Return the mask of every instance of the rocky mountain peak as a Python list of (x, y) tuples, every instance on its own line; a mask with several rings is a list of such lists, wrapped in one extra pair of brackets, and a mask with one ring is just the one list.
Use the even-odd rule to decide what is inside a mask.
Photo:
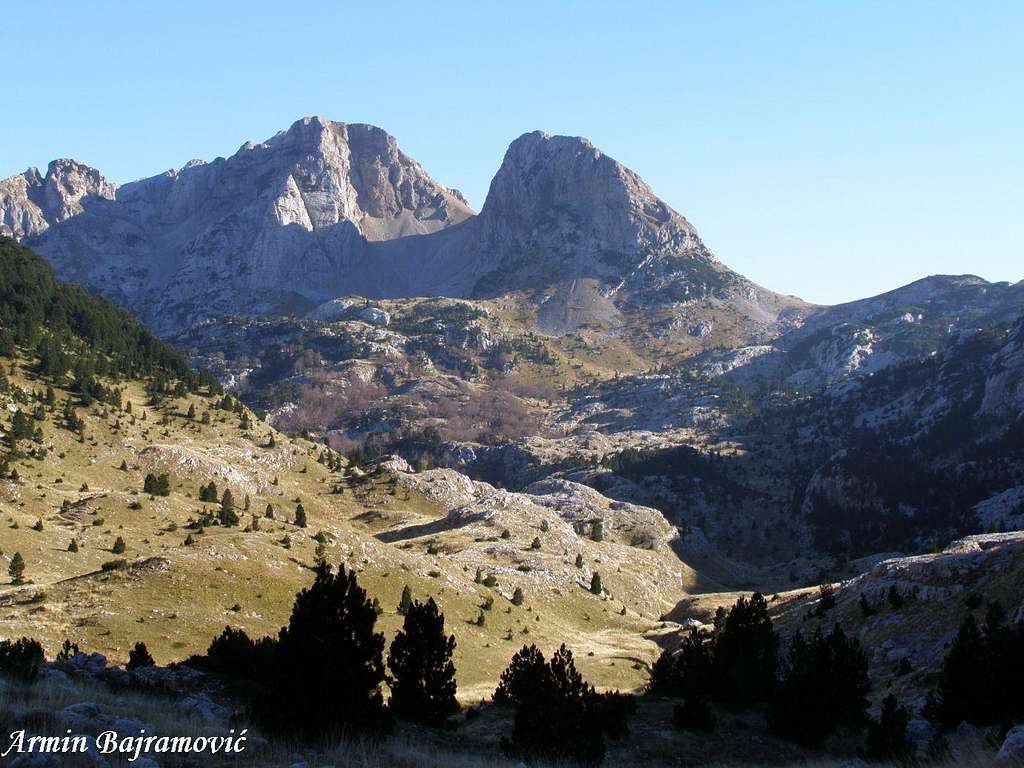
[(44, 177), (36, 167), (30, 167), (22, 174), (0, 181), (0, 234), (20, 238), (37, 234), (82, 212), (84, 198), (114, 199), (118, 186), (107, 180), (99, 171), (73, 159), (57, 159), (50, 162)]

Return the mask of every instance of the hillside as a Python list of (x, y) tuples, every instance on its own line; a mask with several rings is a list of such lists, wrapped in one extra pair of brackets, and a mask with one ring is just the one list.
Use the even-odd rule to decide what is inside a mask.
[[(446, 470), (416, 473), (400, 462), (362, 471), (321, 446), (276, 432), (236, 401), (195, 378), (193, 392), (176, 384), (193, 378), (161, 363), (144, 379), (98, 372), (87, 403), (71, 362), (64, 371), (44, 372), (30, 345), (17, 344), (4, 360), (3, 429), (8, 448), (26, 415), (31, 429), (14, 444), (0, 488), (1, 542), (5, 567), (17, 551), (26, 562), (24, 586), (5, 586), (0, 594), (8, 633), (37, 635), (53, 653), (64, 638), (122, 660), (131, 644), (142, 639), (162, 662), (201, 652), (226, 623), (259, 635), (275, 632), (287, 616), (294, 594), (310, 580), (318, 543), (329, 562), (347, 561), (383, 608), (382, 625), (390, 633), (400, 623), (395, 611), (403, 586), (438, 599), (458, 640), (457, 664), (462, 696), (486, 696), (513, 651), (527, 638), (545, 647), (567, 641), (579, 650), (583, 667), (599, 685), (637, 687), (657, 652), (658, 617), (687, 591), (707, 585), (671, 551), (674, 531), (655, 510), (615, 503), (584, 487), (555, 484), (512, 495)], [(229, 528), (215, 522), (219, 505), (198, 501), (200, 488), (211, 482), (233, 494), (240, 524)], [(42, 348), (54, 343), (72, 349), (84, 339), (74, 327), (55, 339), (45, 325), (22, 327)], [(32, 280), (50, 273), (41, 260), (8, 241), (2, 255), (33, 267)], [(144, 494), (145, 477), (168, 475), (169, 495)], [(177, 366), (182, 360), (134, 323), (132, 330)], [(140, 349), (132, 344), (117, 348), (111, 359), (134, 359)], [(600, 571), (606, 592), (598, 596), (588, 592), (592, 573)], [(497, 579), (493, 588), (476, 583), (477, 568)], [(293, 524), (300, 502), (308, 520), (304, 529)], [(97, 311), (121, 313), (102, 300), (94, 300)], [(516, 586), (524, 592), (522, 606), (510, 602)], [(595, 519), (603, 521), (604, 537), (592, 533)], [(125, 551), (113, 552), (118, 537)], [(102, 334), (91, 346), (103, 348)]]

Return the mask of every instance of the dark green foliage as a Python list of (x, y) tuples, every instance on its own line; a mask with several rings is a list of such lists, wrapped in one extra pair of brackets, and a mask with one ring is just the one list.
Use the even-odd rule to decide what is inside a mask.
[(210, 503), (215, 503), (219, 500), (216, 484), (211, 480), (209, 484), (200, 488), (199, 499), (200, 501)]
[(59, 662), (66, 662), (72, 658), (80, 652), (79, 646), (75, 643), (72, 643), (69, 639), (65, 639), (60, 650), (56, 656), (55, 660)]
[(694, 629), (684, 639), (676, 651), (665, 650), (653, 666), (649, 689), (653, 694), (716, 701), (733, 707), (744, 707), (766, 700), (774, 682), (777, 664), (777, 640), (763, 595), (755, 593), (749, 600), (741, 597), (729, 612), (721, 608), (715, 613), (714, 630), (711, 634)]
[(38, 677), (39, 669), (45, 660), (44, 652), (40, 643), (36, 640), (23, 637), (17, 641), (6, 640), (0, 641), (0, 671), (22, 682), (32, 682)]
[(23, 557), (20, 552), (15, 552), (8, 567), (8, 573), (11, 578), (11, 583), (17, 585), (22, 583), (25, 569), (25, 563)]
[(657, 695), (671, 696), (692, 699), (706, 699), (715, 695), (714, 659), (713, 654), (714, 648), (706, 632), (693, 628), (683, 640), (676, 652), (665, 649), (653, 666), (649, 687), (650, 692)]
[(907, 729), (910, 717), (907, 708), (899, 705), (894, 695), (889, 695), (883, 700), (879, 720), (869, 720), (867, 731), (864, 757), (870, 760), (885, 761), (902, 761), (912, 756), (915, 749), (908, 738)]
[(502, 675), (494, 701), (515, 704), (516, 712), (511, 737), (501, 741), (507, 755), (528, 760), (572, 761), (580, 765), (597, 765), (605, 755), (605, 734), (619, 738), (627, 732), (626, 719), (630, 710), (629, 704), (622, 697), (600, 697), (576, 670), (572, 653), (563, 645), (546, 664), (540, 651), (533, 646), (525, 647), (514, 656), (509, 667)]
[(524, 601), (524, 595), (522, 589), (517, 586), (514, 591), (511, 599), (511, 603), (516, 606), (520, 606)]
[(870, 685), (867, 673), (867, 657), (856, 638), (847, 638), (838, 623), (827, 637), (819, 630), (808, 640), (799, 632), (792, 638), (780, 676), (769, 703), (768, 720), (771, 730), (782, 737), (807, 745), (818, 745), (841, 725), (858, 726), (864, 722)]
[(307, 526), (307, 520), (306, 513), (302, 504), (300, 503), (296, 506), (294, 523), (297, 527), (304, 528)]
[(170, 492), (170, 479), (168, 474), (163, 474), (157, 475), (150, 473), (145, 476), (143, 490), (144, 492), (153, 496), (169, 496)]
[(128, 661), (126, 666), (126, 670), (131, 671), (141, 668), (155, 666), (155, 662), (144, 643), (142, 642), (137, 642), (130, 652)]
[(269, 638), (253, 641), (244, 631), (228, 628), (212, 642), (206, 656), (189, 658), (187, 665), (229, 677), (256, 718), (267, 731), (318, 740), (330, 740), (344, 733), (375, 732), (386, 725), (386, 715), (380, 688), (384, 678), (384, 635), (374, 632), (377, 612), (353, 573), (341, 567), (336, 575), (327, 564), (318, 568), (313, 585), (297, 594), (289, 624), (281, 629), (277, 639)]
[(496, 703), (519, 705), (526, 700), (530, 691), (540, 687), (545, 676), (549, 673), (543, 653), (534, 645), (524, 647), (514, 655), (509, 665), (502, 674), (493, 698)]
[(218, 519), (222, 526), (229, 527), (237, 526), (240, 521), (239, 517), (235, 509), (233, 495), (230, 489), (225, 489), (223, 495), (218, 513)]
[(721, 633), (715, 638), (713, 663), (716, 689), (715, 698), (731, 706), (747, 706), (766, 699), (773, 683), (776, 670), (778, 641), (768, 614), (767, 603), (761, 593), (754, 593), (750, 599), (740, 598), (726, 617)]
[(680, 730), (708, 733), (713, 732), (716, 724), (716, 719), (707, 702), (699, 697), (689, 697), (682, 703), (675, 704), (673, 708), (673, 725)]
[(266, 675), (266, 671), (273, 663), (273, 654), (276, 643), (272, 638), (264, 638), (259, 641), (254, 641), (242, 630), (225, 627), (222, 633), (212, 641), (205, 656), (193, 656), (185, 663), (196, 668), (233, 678), (248, 679), (252, 680)]
[(1024, 716), (1024, 698), (1019, 694), (1024, 688), (1024, 625), (1007, 625), (1001, 604), (993, 603), (987, 612), (985, 624), (981, 627), (972, 615), (968, 615), (962, 624), (946, 656), (937, 689), (929, 696), (925, 711), (927, 717), (942, 728), (953, 728), (965, 720), (978, 726), (1020, 721)]
[(110, 552), (114, 554), (123, 554), (126, 550), (126, 543), (122, 536), (117, 536)]
[(91, 395), (92, 377), (115, 374), (138, 379), (158, 374), (180, 380), (193, 391), (204, 385), (219, 392), (220, 388), (209, 374), (199, 375), (191, 369), (183, 355), (159, 340), (127, 312), (78, 286), (58, 282), (46, 261), (12, 239), (0, 237), (0, 326), (3, 330), (3, 346), (8, 353), (14, 345), (38, 350), (42, 375), (60, 379), (73, 367), (83, 374), (81, 379), (76, 378), (76, 387), (82, 395)]
[[(276, 650), (273, 681), (269, 688), (274, 694), (259, 710), (263, 720), (272, 729), (315, 736), (336, 735), (347, 729), (373, 730), (384, 723), (384, 708), (380, 686), (384, 679), (384, 636), (374, 631), (377, 615), (364, 590), (358, 586), (355, 574), (341, 566), (335, 575), (328, 566), (320, 568), (312, 586), (298, 594), (288, 626), (281, 630)], [(281, 708), (281, 702), (288, 702), (289, 706)]]
[(397, 613), (400, 615), (406, 615), (413, 604), (411, 590), (408, 585), (404, 585), (399, 604), (397, 608)]
[(595, 571), (592, 576), (591, 582), (589, 590), (592, 594), (599, 595), (603, 593), (603, 587), (599, 573)]
[(452, 656), (456, 643), (454, 636), (447, 636), (444, 631), (444, 617), (432, 598), (425, 603), (414, 602), (406, 612), (403, 627), (396, 635), (390, 647), (388, 666), (392, 676), (389, 682), (391, 693), (390, 706), (395, 717), (431, 726), (441, 726), (459, 709), (455, 696), (456, 690), (455, 671)]
[(815, 608), (815, 614), (820, 617), (836, 606), (835, 590), (832, 584), (824, 584), (819, 586), (819, 601)]

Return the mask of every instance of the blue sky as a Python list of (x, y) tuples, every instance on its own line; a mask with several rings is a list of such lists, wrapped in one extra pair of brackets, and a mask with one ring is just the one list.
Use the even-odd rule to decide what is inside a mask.
[(532, 129), (583, 136), (642, 175), (662, 198), (690, 219), (722, 261), (768, 287), (826, 304), (871, 295), (931, 273), (975, 273), (992, 280), (1024, 279), (1024, 3), (911, 2), (549, 3), (181, 2), (48, 2), (8, 4), (0, 39), (7, 65), (5, 117), (0, 128), (0, 178), (60, 156), (80, 158), (120, 182), (234, 152), (246, 139), (263, 140), (305, 114), (381, 125), (440, 182), (462, 189), (478, 210), (509, 141)]

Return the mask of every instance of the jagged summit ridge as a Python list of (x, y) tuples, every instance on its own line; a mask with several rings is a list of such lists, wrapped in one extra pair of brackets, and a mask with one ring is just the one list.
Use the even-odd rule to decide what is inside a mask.
[[(481, 214), (474, 215), (462, 194), (435, 181), (389, 134), (376, 126), (306, 117), (263, 142), (245, 142), (231, 158), (189, 162), (182, 168), (99, 192), (77, 209), (46, 227), (20, 227), (17, 233), (51, 261), (61, 277), (95, 288), (139, 314), (160, 333), (169, 334), (206, 318), (229, 314), (301, 314), (337, 296), (486, 298), (516, 292), (550, 299), (537, 326), (562, 333), (598, 317), (613, 319), (621, 306), (675, 308), (709, 302), (758, 332), (778, 321), (780, 312), (792, 304), (754, 286), (716, 261), (687, 220), (661, 200), (640, 177), (582, 138), (531, 132), (512, 142), (492, 183)], [(0, 198), (0, 206), (21, 205), (17, 185), (7, 180), (12, 192)], [(564, 317), (550, 308), (587, 306)], [(680, 327), (690, 327), (698, 318), (677, 318)]]
[(117, 185), (109, 181), (97, 170), (73, 159), (57, 159), (50, 162), (44, 177), (35, 167), (30, 167), (22, 174), (0, 181), (0, 235), (21, 238), (39, 234), (51, 226), (82, 212), (82, 199), (91, 197), (111, 199), (116, 195)]

